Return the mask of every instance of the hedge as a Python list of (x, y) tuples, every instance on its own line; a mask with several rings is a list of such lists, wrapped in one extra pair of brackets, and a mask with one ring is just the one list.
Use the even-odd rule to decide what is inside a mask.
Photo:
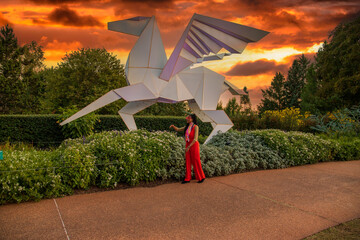
[[(45, 147), (58, 146), (65, 138), (61, 131), (61, 127), (57, 122), (60, 115), (0, 115), (0, 143), (9, 142), (20, 142), (31, 143), (35, 146), (40, 147)], [(173, 124), (177, 126), (182, 126), (186, 124), (184, 117), (162, 116), (134, 116), (138, 129), (145, 129), (150, 131), (165, 130), (169, 130), (169, 126)], [(99, 118), (100, 122), (96, 123), (94, 131), (96, 132), (115, 130), (127, 130), (127, 128), (120, 116), (114, 115), (100, 115)], [(212, 130), (211, 123), (204, 123), (199, 120), (200, 135), (209, 135)]]
[[(11, 202), (19, 202), (71, 195), (75, 189), (88, 189), (93, 186), (101, 188), (114, 188), (119, 184), (127, 184), (133, 186), (143, 182), (171, 179), (182, 180), (185, 176), (185, 142), (183, 138), (177, 137), (174, 132), (139, 130), (135, 131), (106, 131), (89, 135), (85, 139), (81, 138), (64, 140), (58, 148), (49, 150), (23, 149), (24, 148), (4, 150), (4, 159), (0, 161), (0, 205)], [(232, 130), (215, 136), (205, 145), (200, 145), (200, 154), (202, 166), (206, 177), (219, 176), (259, 169), (275, 169), (327, 161), (350, 160), (358, 159), (360, 150), (360, 138), (333, 139), (327, 140), (313, 134), (297, 132), (285, 132), (278, 130), (259, 130), (238, 132)]]

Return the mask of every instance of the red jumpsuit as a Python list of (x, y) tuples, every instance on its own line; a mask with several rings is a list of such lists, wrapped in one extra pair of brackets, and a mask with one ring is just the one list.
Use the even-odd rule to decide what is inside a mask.
[[(190, 181), (191, 179), (191, 165), (193, 165), (193, 167), (196, 179), (199, 181), (205, 178), (205, 175), (203, 171), (201, 166), (200, 155), (200, 148), (199, 143), (197, 140), (191, 147), (185, 155), (186, 159), (186, 170), (185, 181)], [(195, 124), (189, 135), (189, 142), (186, 142), (186, 147), (188, 147), (194, 139), (195, 135)]]

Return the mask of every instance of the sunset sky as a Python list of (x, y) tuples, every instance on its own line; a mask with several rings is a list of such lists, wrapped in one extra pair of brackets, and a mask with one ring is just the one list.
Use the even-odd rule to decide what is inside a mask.
[(250, 91), (250, 98), (254, 106), (260, 102), (261, 94), (260, 88), (264, 89), (269, 86), (275, 72), (279, 71), (286, 75), (292, 60), (302, 53), (311, 59), (331, 31), (340, 22), (358, 15), (360, 8), (360, 1), (353, 1), (275, 0), (271, 1), (259, 0), (240, 0), (176, 1), (102, 0), (0, 0), (0, 25), (9, 24), (13, 27), (16, 35), (21, 44), (27, 43), (34, 40), (43, 46), (46, 59), (44, 63), (48, 66), (55, 66), (66, 53), (83, 47), (96, 48), (104, 48), (115, 54), (121, 59), (121, 63), (125, 64), (127, 56), (136, 41), (136, 37), (106, 30), (107, 22), (125, 19), (137, 16), (156, 16), (168, 58), (193, 14), (196, 13), (242, 24), (270, 32), (266, 37), (256, 43), (249, 44), (242, 55), (233, 55), (221, 61), (207, 62), (206, 66), (222, 74), (231, 82), (240, 88), (247, 86)]

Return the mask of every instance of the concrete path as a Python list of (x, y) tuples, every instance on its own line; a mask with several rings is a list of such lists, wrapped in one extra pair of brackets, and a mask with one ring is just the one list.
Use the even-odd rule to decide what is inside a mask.
[(43, 200), (37, 203), (25, 203), (0, 206), (0, 239), (158, 239), (300, 239), (327, 228), (352, 219), (360, 217), (360, 161), (350, 161), (348, 162), (330, 162), (284, 169), (259, 171), (206, 179), (204, 183), (198, 185), (195, 180), (188, 184), (173, 183), (150, 188), (135, 188), (71, 196), (62, 198)]

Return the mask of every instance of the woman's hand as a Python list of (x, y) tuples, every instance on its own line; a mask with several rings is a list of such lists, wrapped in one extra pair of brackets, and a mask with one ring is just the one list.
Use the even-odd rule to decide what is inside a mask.
[(186, 146), (185, 153), (187, 153), (189, 151), (190, 147), (189, 145), (187, 148)]
[(176, 126), (172, 125), (168, 128), (172, 129), (171, 128), (175, 129), (175, 127)]

